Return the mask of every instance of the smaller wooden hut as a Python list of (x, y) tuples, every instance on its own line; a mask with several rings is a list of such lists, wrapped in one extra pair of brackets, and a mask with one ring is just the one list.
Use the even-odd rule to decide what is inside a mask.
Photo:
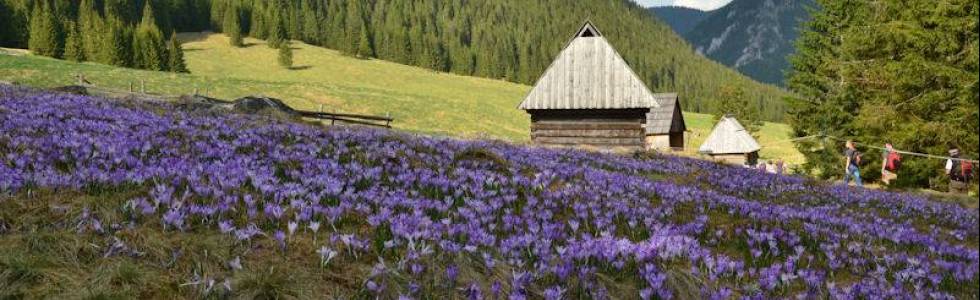
[(743, 126), (733, 116), (723, 116), (703, 144), (699, 147), (699, 152), (708, 156), (715, 160), (731, 164), (744, 165), (755, 165), (758, 160), (758, 153), (761, 148), (759, 144)]
[(683, 116), (679, 99), (676, 93), (668, 93), (664, 94), (654, 94), (660, 106), (651, 108), (647, 116), (645, 128), (646, 134), (646, 142), (647, 150), (669, 150), (682, 151), (684, 148), (684, 134), (687, 129)]

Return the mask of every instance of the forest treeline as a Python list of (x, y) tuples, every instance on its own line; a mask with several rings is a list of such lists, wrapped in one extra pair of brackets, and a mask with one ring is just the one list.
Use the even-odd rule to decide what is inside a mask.
[[(584, 21), (592, 20), (654, 92), (680, 92), (684, 108), (689, 111), (719, 113), (726, 89), (740, 89), (766, 120), (784, 121), (785, 111), (782, 98), (790, 94), (778, 88), (753, 81), (722, 65), (696, 55), (682, 39), (645, 9), (628, 0), (596, 1), (528, 0), (369, 0), (365, 1), (333, 0), (157, 0), (151, 2), (156, 26), (164, 37), (176, 32), (214, 30), (234, 36), (247, 36), (272, 41), (291, 39), (338, 50), (352, 56), (380, 59), (464, 75), (501, 79), (524, 84), (533, 84)], [(134, 44), (144, 20), (145, 0), (1, 0), (0, 46), (28, 47), (34, 30), (29, 33), (17, 28), (30, 28), (34, 8), (48, 6), (55, 24), (62, 46), (74, 42), (66, 41), (71, 31), (78, 31), (85, 49), (96, 43), (85, 42), (89, 36), (101, 35), (104, 51), (119, 52), (110, 48)], [(93, 7), (108, 29), (97, 30), (85, 26), (86, 5)], [(143, 68), (134, 49), (133, 58), (119, 61), (90, 59), (106, 63)], [(119, 34), (135, 41), (110, 44), (108, 34)]]
[[(173, 24), (185, 22), (181, 17), (185, 8), (178, 6), (164, 6), (164, 10), (158, 12), (153, 5), (180, 3), (176, 1), (164, 1), (144, 2), (114, 0), (0, 0), (0, 46), (27, 48), (39, 55), (76, 61), (90, 61), (119, 66), (161, 71), (186, 72), (182, 49), (176, 36)], [(206, 28), (207, 22), (202, 22), (198, 28)], [(194, 1), (182, 1), (189, 4)], [(158, 21), (162, 15), (163, 22)]]
[[(793, 106), (790, 118), (797, 136), (806, 136), (824, 134), (878, 146), (891, 142), (897, 149), (944, 156), (951, 147), (958, 147), (972, 159), (976, 159), (978, 151), (980, 96), (978, 89), (978, 2), (974, 0), (921, 0), (849, 1), (817, 0), (821, 8), (804, 28), (797, 43), (797, 53), (792, 60), (792, 72), (788, 79), (789, 87), (801, 97)], [(798, 144), (798, 148), (806, 157), (806, 170), (827, 177), (843, 176), (842, 140), (818, 139)], [(906, 157), (900, 170), (898, 184), (909, 186), (941, 186), (946, 180), (943, 160)], [(863, 148), (866, 154), (865, 176), (877, 179), (880, 175), (882, 153), (872, 148)]]

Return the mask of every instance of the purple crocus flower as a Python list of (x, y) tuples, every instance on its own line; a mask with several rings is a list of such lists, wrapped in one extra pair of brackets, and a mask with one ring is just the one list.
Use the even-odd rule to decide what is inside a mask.
[(455, 265), (450, 265), (446, 267), (446, 276), (449, 281), (449, 282), (453, 283), (456, 281), (458, 274), (458, 267)]

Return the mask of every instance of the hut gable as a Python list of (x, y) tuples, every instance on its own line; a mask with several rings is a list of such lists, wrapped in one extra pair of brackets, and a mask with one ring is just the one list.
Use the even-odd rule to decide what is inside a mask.
[(734, 117), (724, 116), (719, 122), (703, 144), (700, 146), (699, 152), (711, 155), (728, 154), (741, 154), (759, 151), (761, 148), (757, 142), (741, 124), (734, 118)]
[(654, 96), (660, 105), (659, 107), (651, 108), (649, 113), (645, 116), (647, 117), (645, 129), (648, 135), (652, 134), (656, 135), (674, 133), (681, 133), (687, 130), (686, 126), (677, 94), (673, 93), (667, 94), (655, 94)]
[(619, 54), (590, 22), (586, 22), (560, 53), (519, 106), (522, 110), (559, 109), (608, 109), (655, 108), (660, 106), (655, 97)]

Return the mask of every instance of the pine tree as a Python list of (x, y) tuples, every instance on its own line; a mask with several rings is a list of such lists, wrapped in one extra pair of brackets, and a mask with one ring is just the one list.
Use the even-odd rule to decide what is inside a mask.
[(65, 41), (65, 45), (64, 58), (68, 60), (79, 62), (85, 60), (85, 52), (81, 36), (75, 23), (76, 22), (69, 21), (66, 25), (66, 29), (67, 33)]
[(178, 72), (185, 73), (189, 72), (184, 59), (182, 47), (178, 39), (176, 33), (172, 33), (168, 41), (167, 46), (167, 52), (168, 56), (167, 63), (167, 70), (173, 72)]
[(118, 66), (129, 67), (133, 66), (132, 61), (132, 35), (131, 31), (127, 29), (123, 22), (109, 9), (106, 18), (105, 31), (101, 45), (102, 53), (103, 54), (100, 62), (107, 64)]
[(750, 133), (754, 134), (758, 132), (763, 124), (759, 114), (758, 105), (749, 100), (744, 91), (741, 87), (726, 86), (722, 89), (720, 98), (715, 101), (719, 104), (719, 114), (715, 116), (716, 123), (721, 116), (730, 115), (735, 117)]
[(32, 11), (28, 9), (24, 11), (15, 7), (6, 0), (0, 0), (0, 47), (23, 48), (27, 48), (29, 39), (28, 30), (24, 30), (30, 27), (29, 16)]
[(229, 4), (227, 7), (223, 17), (222, 29), (229, 40), (230, 45), (234, 47), (244, 47), (244, 42), (242, 36), (238, 9), (233, 4)]
[(367, 30), (362, 30), (360, 34), (360, 38), (358, 43), (358, 47), (355, 56), (361, 58), (368, 58), (374, 56), (374, 51), (372, 47), (372, 43)]
[(270, 14), (268, 18), (268, 24), (269, 26), (267, 30), (268, 35), (267, 38), (267, 45), (271, 48), (276, 49), (281, 48), (281, 46), (287, 38), (287, 34), (284, 27), (284, 23), (282, 15), (282, 9), (277, 6), (270, 9)]
[(34, 6), (30, 20), (30, 37), (28, 43), (28, 47), (34, 54), (58, 58), (62, 53), (61, 34), (58, 22), (51, 7), (47, 1), (39, 1)]
[(301, 22), (302, 30), (302, 40), (307, 43), (312, 44), (318, 44), (322, 42), (320, 38), (320, 28), (321, 21), (320, 10), (315, 7), (310, 0), (304, 0), (302, 5), (303, 15)]
[(361, 48), (360, 43), (366, 27), (364, 19), (364, 14), (362, 10), (362, 5), (360, 1), (352, 1), (347, 3), (347, 8), (345, 21), (344, 39), (341, 50), (348, 55), (358, 56), (358, 53)]
[(345, 40), (346, 37), (345, 30), (339, 30), (345, 28), (346, 20), (346, 10), (342, 1), (329, 1), (327, 4), (327, 18), (329, 25), (324, 27), (323, 37), (325, 41), (324, 45), (344, 52), (346, 51)]
[(281, 66), (288, 69), (291, 69), (293, 64), (293, 53), (289, 41), (285, 41), (280, 43), (278, 54), (278, 61)]
[(152, 7), (149, 0), (145, 4), (141, 21), (136, 30), (133, 37), (133, 65), (137, 68), (152, 70), (165, 70), (168, 66), (166, 61), (167, 57), (165, 52), (166, 46), (163, 38), (163, 34), (157, 26)]
[(103, 56), (102, 42), (104, 37), (104, 22), (95, 7), (94, 0), (81, 0), (79, 6), (77, 28), (80, 34), (85, 59), (93, 61), (100, 61)]
[(302, 15), (301, 11), (297, 9), (297, 0), (287, 2), (287, 9), (284, 15), (284, 28), (287, 34), (284, 36), (286, 40), (301, 40), (304, 38), (302, 25)]
[(250, 26), (248, 34), (251, 37), (258, 39), (264, 39), (268, 36), (267, 19), (267, 14), (266, 1), (258, 1), (253, 3), (249, 20), (249, 24)]

